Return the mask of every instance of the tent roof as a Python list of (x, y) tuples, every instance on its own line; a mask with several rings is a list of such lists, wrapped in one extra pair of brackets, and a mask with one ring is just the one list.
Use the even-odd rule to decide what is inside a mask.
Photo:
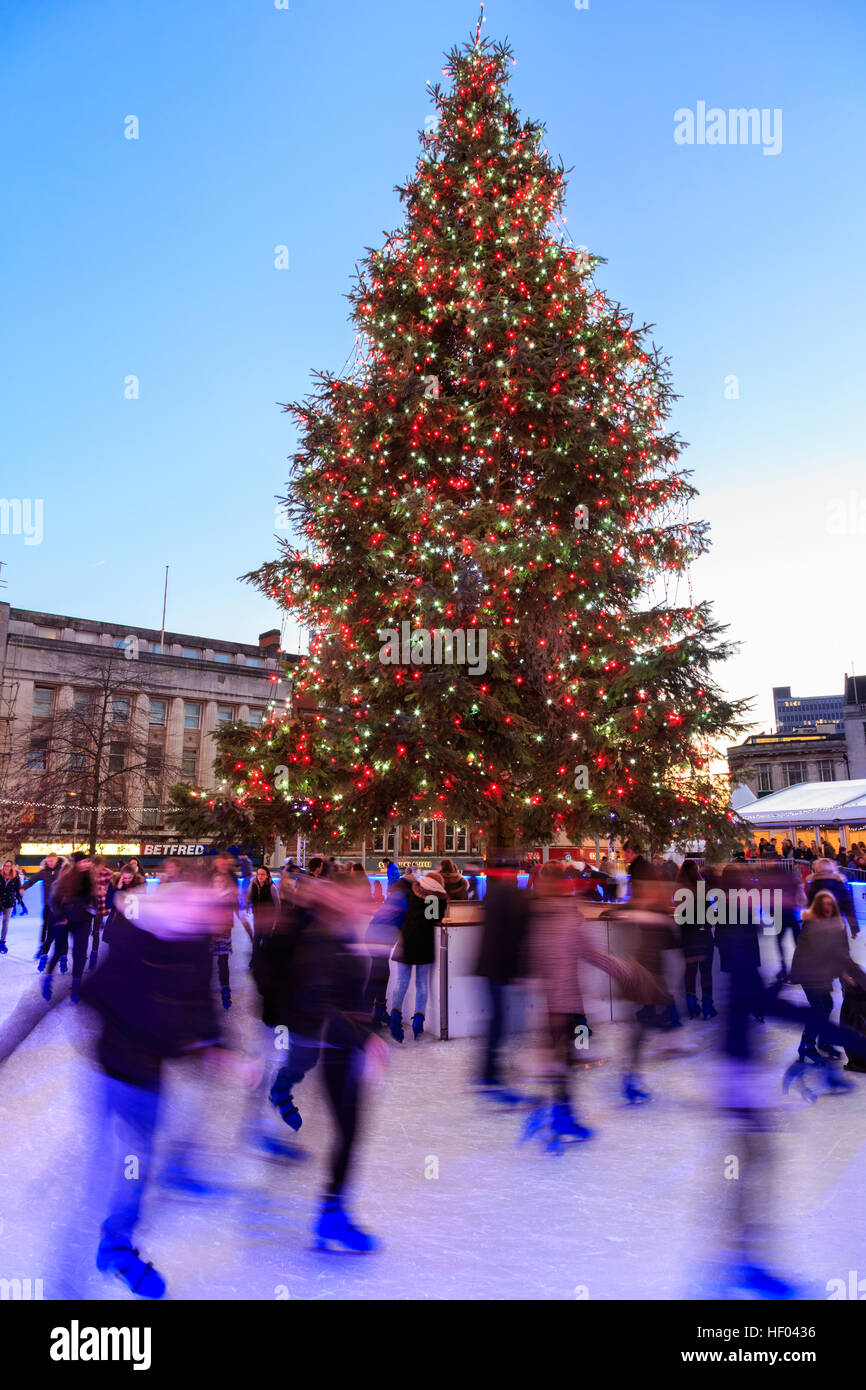
[(828, 782), (798, 784), (762, 798), (739, 809), (739, 815), (750, 824), (757, 827), (796, 825), (866, 823), (866, 778)]

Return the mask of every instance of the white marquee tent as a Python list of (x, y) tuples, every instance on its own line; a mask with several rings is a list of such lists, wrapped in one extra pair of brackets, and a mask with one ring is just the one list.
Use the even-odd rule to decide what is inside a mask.
[(738, 814), (757, 830), (763, 829), (825, 826), (866, 825), (866, 779), (797, 784), (739, 807)]

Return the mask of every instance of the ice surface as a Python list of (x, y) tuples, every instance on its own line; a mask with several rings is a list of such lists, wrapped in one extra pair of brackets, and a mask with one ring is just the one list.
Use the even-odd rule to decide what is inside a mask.
[[(229, 1195), (205, 1201), (179, 1198), (155, 1182), (147, 1199), (138, 1243), (167, 1278), (170, 1296), (179, 1299), (676, 1299), (695, 1295), (697, 1268), (719, 1245), (732, 1184), (721, 1175), (731, 1139), (713, 1104), (712, 1061), (719, 1019), (653, 1038), (644, 1075), (655, 1100), (631, 1109), (618, 1096), (624, 1024), (596, 1026), (588, 1056), (597, 1064), (577, 1070), (573, 1092), (581, 1119), (597, 1131), (594, 1140), (553, 1157), (536, 1144), (517, 1145), (523, 1116), (491, 1109), (471, 1091), (476, 1040), (389, 1043), (389, 1073), (373, 1090), (348, 1205), (359, 1222), (384, 1240), (383, 1251), (363, 1258), (313, 1252), (310, 1233), (332, 1129), (316, 1073), (296, 1093), (305, 1120), (297, 1143), (310, 1154), (306, 1162), (270, 1162), (252, 1155), (241, 1139), (245, 1098), (232, 1084), (207, 1082), (189, 1063), (173, 1069), (164, 1144), (195, 1122), (201, 1166), (233, 1187)], [(12, 920), (8, 955), (0, 958), (0, 1238), (0, 1278), (43, 1278), (46, 1299), (64, 1295), (60, 1252), (76, 1250), (80, 1297), (129, 1299), (129, 1293), (92, 1266), (96, 1235), (84, 1204), (84, 1176), (94, 1132), (90, 1119), (92, 1018), (68, 1000), (69, 978), (55, 974), (55, 1001), (43, 1004), (34, 962), (38, 918)], [(820, 1298), (828, 1280), (866, 1275), (861, 1201), (866, 1177), (866, 1091), (861, 1077), (853, 1093), (808, 1105), (792, 1099), (778, 1105), (774, 1183), (765, 1203), (776, 1224), (774, 1264)], [(254, 1041), (253, 994), (242, 947), (231, 957), (236, 1004), (228, 1016), (229, 1035), (245, 1046)], [(779, 1078), (796, 1050), (791, 1030), (766, 1024), (768, 1076)], [(272, 1111), (264, 1119), (275, 1137), (292, 1138)]]

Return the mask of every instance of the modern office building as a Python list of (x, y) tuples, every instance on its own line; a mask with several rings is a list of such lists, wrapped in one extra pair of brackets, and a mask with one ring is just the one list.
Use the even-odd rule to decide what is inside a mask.
[(773, 687), (774, 712), (777, 733), (784, 734), (814, 729), (818, 725), (830, 726), (825, 732), (841, 732), (843, 717), (843, 695), (830, 695), (803, 697), (792, 697), (791, 687)]

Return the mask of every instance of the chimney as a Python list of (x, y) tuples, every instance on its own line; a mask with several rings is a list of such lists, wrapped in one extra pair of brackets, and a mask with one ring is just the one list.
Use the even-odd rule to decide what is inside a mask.
[(258, 641), (260, 650), (263, 655), (274, 658), (278, 657), (280, 649), (280, 633), (279, 629), (272, 629), (258, 635)]

